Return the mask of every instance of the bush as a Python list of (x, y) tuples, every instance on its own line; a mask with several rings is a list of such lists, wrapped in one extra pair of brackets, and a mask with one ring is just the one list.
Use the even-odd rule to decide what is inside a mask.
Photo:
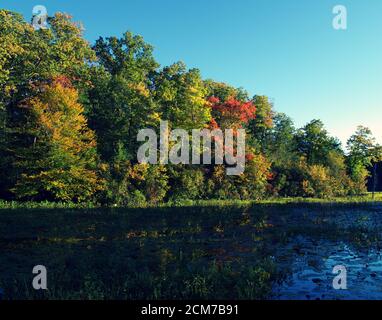
[(171, 166), (169, 172), (171, 189), (169, 199), (171, 202), (181, 200), (197, 200), (202, 198), (205, 192), (205, 179), (203, 169), (199, 167)]
[(115, 163), (109, 171), (107, 179), (108, 183), (107, 191), (101, 195), (102, 200), (101, 202), (111, 205), (118, 206), (143, 206), (146, 204), (157, 204), (163, 201), (168, 191), (168, 177), (166, 173), (166, 167), (160, 165), (136, 164), (132, 165), (130, 161), (120, 161)]

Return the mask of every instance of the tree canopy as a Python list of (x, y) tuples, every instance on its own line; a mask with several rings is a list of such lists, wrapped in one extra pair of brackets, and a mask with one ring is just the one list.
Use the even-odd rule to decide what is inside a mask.
[[(7, 199), (94, 202), (118, 205), (132, 205), (191, 199), (256, 199), (279, 196), (332, 197), (365, 193), (370, 167), (382, 159), (380, 146), (376, 144), (370, 129), (361, 126), (348, 140), (347, 150), (343, 150), (339, 140), (328, 133), (322, 121), (316, 119), (297, 129), (290, 117), (276, 111), (271, 98), (262, 94), (256, 94), (251, 98), (247, 91), (213, 79), (203, 79), (200, 69), (189, 69), (182, 61), (163, 67), (155, 60), (153, 47), (145, 42), (143, 37), (127, 32), (120, 37), (100, 37), (92, 47), (84, 38), (81, 26), (73, 21), (69, 15), (58, 13), (47, 19), (47, 29), (35, 30), (20, 14), (0, 9), (0, 197)], [(247, 132), (246, 158), (246, 170), (238, 176), (227, 176), (225, 168), (228, 164), (176, 165), (153, 165), (137, 163), (137, 152), (139, 145), (137, 134), (140, 129), (147, 128), (159, 129), (161, 121), (167, 121), (171, 129), (181, 128), (189, 132), (193, 129), (243, 129)]]

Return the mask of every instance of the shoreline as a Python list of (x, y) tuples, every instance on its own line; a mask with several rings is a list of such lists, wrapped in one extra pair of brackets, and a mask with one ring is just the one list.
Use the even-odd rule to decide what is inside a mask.
[(365, 205), (382, 206), (382, 193), (377, 193), (375, 198), (373, 201), (371, 194), (369, 194), (362, 196), (344, 197), (323, 199), (319, 198), (303, 198), (299, 197), (293, 198), (273, 198), (258, 200), (218, 200), (214, 199), (206, 200), (186, 200), (175, 202), (171, 202), (156, 204), (149, 204), (141, 206), (128, 206), (102, 205), (95, 203), (80, 203), (50, 202), (46, 201), (42, 202), (36, 202), (30, 201), (26, 202), (16, 201), (8, 201), (0, 200), (0, 210), (19, 209), (144, 209), (194, 207), (229, 207), (233, 206), (280, 205), (355, 205), (359, 206)]

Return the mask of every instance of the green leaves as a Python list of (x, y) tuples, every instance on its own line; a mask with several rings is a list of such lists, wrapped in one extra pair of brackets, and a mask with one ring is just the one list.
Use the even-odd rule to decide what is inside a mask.
[(162, 119), (170, 122), (173, 128), (182, 128), (188, 130), (202, 128), (206, 126), (211, 119), (211, 112), (206, 99), (207, 91), (201, 78), (200, 72), (196, 69), (186, 70), (186, 67), (181, 61), (168, 67), (166, 67), (155, 75), (154, 79), (155, 93), (155, 100), (158, 105)]

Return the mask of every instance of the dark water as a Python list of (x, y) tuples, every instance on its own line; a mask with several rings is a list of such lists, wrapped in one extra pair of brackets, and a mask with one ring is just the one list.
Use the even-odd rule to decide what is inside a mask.
[[(276, 248), (274, 257), (281, 272), (287, 275), (282, 281), (274, 285), (272, 299), (281, 299), (315, 300), (320, 299), (382, 299), (382, 262), (381, 249), (382, 221), (382, 208), (378, 206), (358, 207), (343, 207), (301, 208), (291, 208), (287, 220), (294, 226), (300, 225), (296, 232), (284, 244)], [(333, 281), (338, 273), (333, 273), (334, 266), (345, 266), (346, 272), (347, 290), (334, 290)], [(288, 228), (282, 226), (279, 221), (279, 229)]]
[[(302, 250), (301, 254), (292, 254), (292, 261), (287, 267), (290, 271), (290, 276), (282, 283), (274, 287), (274, 299), (302, 299), (306, 300), (321, 299), (382, 299), (382, 259), (380, 250), (358, 250), (344, 242), (338, 241), (337, 242), (321, 240), (317, 241), (310, 238), (301, 238), (292, 239), (301, 246)], [(338, 265), (345, 266), (347, 278), (347, 290), (334, 290), (332, 283), (337, 273), (332, 273), (333, 268)], [(279, 251), (276, 255), (279, 260), (285, 252), (291, 252), (291, 246), (287, 246)]]
[[(36, 298), (35, 293), (28, 287), (31, 277), (31, 270), (34, 265), (44, 264), (50, 272), (50, 284), (55, 287), (43, 298), (74, 299), (176, 298), (279, 299), (382, 299), (382, 207), (378, 205), (340, 205), (334, 206), (308, 205), (213, 207), (134, 210), (4, 210), (0, 211), (0, 287), (9, 298)], [(334, 278), (333, 269), (337, 265), (345, 266), (347, 273), (347, 290), (334, 290), (332, 283)], [(261, 272), (269, 276), (261, 278)]]
[[(272, 299), (287, 299), (310, 300), (322, 299), (326, 300), (341, 299), (382, 299), (382, 262), (380, 237), (382, 233), (382, 208), (378, 206), (360, 207), (346, 207), (302, 208), (291, 208), (289, 213), (285, 215), (289, 218), (291, 224), (300, 226), (295, 234), (283, 245), (276, 248), (274, 257), (281, 272), (288, 275), (282, 281), (274, 285)], [(334, 290), (333, 281), (338, 273), (333, 273), (334, 266), (344, 266), (346, 270), (347, 290)]]

